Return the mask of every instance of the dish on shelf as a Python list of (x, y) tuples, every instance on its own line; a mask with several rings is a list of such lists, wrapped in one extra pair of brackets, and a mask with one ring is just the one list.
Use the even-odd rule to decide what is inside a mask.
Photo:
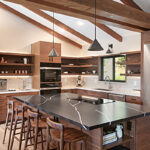
[(67, 70), (66, 72), (62, 72), (65, 74), (68, 74)]

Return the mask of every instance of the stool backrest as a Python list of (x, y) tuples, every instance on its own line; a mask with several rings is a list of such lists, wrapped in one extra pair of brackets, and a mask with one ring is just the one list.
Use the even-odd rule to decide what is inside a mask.
[(32, 112), (32, 111), (28, 109), (27, 111), (28, 117), (28, 122), (30, 125), (31, 121), (32, 120), (36, 125), (36, 127), (38, 127), (39, 119), (39, 113), (37, 112)]
[(53, 138), (51, 135), (50, 131), (55, 129), (60, 131), (60, 140), (59, 138), (60, 146), (60, 150), (64, 150), (64, 126), (60, 123), (55, 122), (51, 120), (49, 119), (51, 118), (47, 118), (47, 126), (48, 134), (52, 140)]
[(11, 100), (8, 100), (7, 103), (7, 107), (8, 111), (13, 113), (15, 109), (15, 102)]

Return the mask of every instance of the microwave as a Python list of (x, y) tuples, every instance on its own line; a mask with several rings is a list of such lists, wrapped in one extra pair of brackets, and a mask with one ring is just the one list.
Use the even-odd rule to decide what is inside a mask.
[(40, 78), (41, 82), (60, 82), (61, 80), (61, 67), (40, 67)]

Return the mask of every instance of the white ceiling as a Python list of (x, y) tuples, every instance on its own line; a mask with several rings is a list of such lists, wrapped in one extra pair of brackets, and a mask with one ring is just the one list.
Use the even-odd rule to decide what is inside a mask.
[[(91, 39), (95, 38), (94, 37), (94, 25), (89, 22), (89, 21), (67, 16), (59, 14), (55, 14), (55, 18), (79, 32), (83, 34)], [(4, 1), (5, 0), (0, 0), (2, 2), (6, 4), (20, 12), (33, 19), (48, 27), (52, 29), (52, 23), (49, 22), (45, 19), (39, 16), (27, 9), (20, 5)], [(56, 31), (71, 39), (84, 45), (85, 44), (86, 44), (85, 42), (68, 32), (55, 25), (55, 31)], [(109, 26), (112, 29), (122, 36), (125, 37), (127, 36), (139, 34), (139, 33), (134, 32), (118, 28)], [(97, 39), (100, 40), (105, 40), (107, 39), (114, 40), (111, 36), (101, 30), (102, 29), (97, 28)], [(150, 9), (147, 8), (150, 8), (150, 0), (135, 0), (145, 11), (149, 11), (150, 13)], [(48, 11), (43, 11), (50, 15), (52, 15), (52, 13)], [(120, 2), (120, 0), (116, 0), (114, 1)]]

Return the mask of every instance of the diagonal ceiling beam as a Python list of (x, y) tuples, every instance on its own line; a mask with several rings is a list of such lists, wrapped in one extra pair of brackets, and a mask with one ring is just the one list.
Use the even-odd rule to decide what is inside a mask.
[(132, 0), (119, 0), (126, 5), (131, 6), (131, 7), (144, 11)]
[[(118, 3), (111, 0), (100, 0), (96, 2), (99, 7), (98, 9), (99, 9), (97, 17), (97, 22), (102, 23), (100, 24), (110, 25), (121, 28), (127, 29), (133, 31), (140, 32), (148, 30), (147, 27), (143, 27), (138, 21), (138, 26), (136, 20), (142, 19), (141, 18), (148, 20), (147, 15), (149, 18), (149, 14), (147, 12), (146, 17), (142, 18), (146, 15), (144, 13), (131, 7), (126, 6)], [(63, 14), (79, 18), (84, 19), (91, 21), (94, 21), (94, 4), (93, 0), (61, 0), (54, 0), (56, 1), (51, 0), (47, 1), (39, 0), (5, 0), (8, 1), (13, 2), (28, 6), (35, 8), (47, 10), (52, 11)], [(150, 26), (149, 22), (145, 23), (149, 26)], [(142, 23), (143, 23), (143, 21), (139, 21)], [(77, 1), (75, 2), (74, 2), (73, 1)]]
[[(55, 18), (54, 21), (54, 24), (62, 28), (76, 36), (86, 42), (91, 44), (92, 42), (93, 41), (82, 34), (76, 31), (60, 21)], [(23, 6), (26, 8), (38, 15), (44, 18), (50, 22), (52, 22), (53, 24), (53, 17), (52, 17), (46, 13), (38, 9), (36, 9), (29, 7)]]
[[(120, 35), (116, 32), (107, 26), (103, 24), (99, 23), (96, 23), (96, 25), (96, 26), (111, 36), (120, 42), (124, 41), (123, 40), (122, 36)], [(94, 24), (95, 24), (94, 22), (90, 22)]]
[[(53, 34), (53, 30), (47, 27), (32, 19), (19, 12), (12, 8), (8, 6), (1, 2), (0, 3), (0, 8), (2, 8), (12, 13), (21, 18), (34, 25), (47, 32), (50, 34)], [(57, 32), (54, 31), (55, 37), (59, 38), (59, 39), (69, 43), (81, 49), (82, 47), (82, 45), (78, 44), (79, 43), (73, 41), (66, 37), (62, 35)]]

